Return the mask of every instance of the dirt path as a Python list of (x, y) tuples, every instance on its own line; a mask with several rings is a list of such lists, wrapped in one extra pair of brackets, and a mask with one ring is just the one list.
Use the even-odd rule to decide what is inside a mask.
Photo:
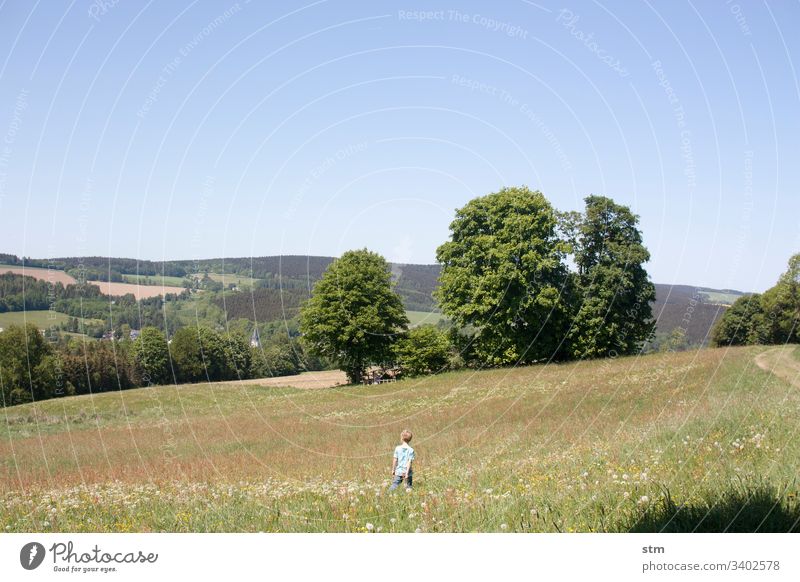
[(759, 368), (769, 372), (788, 382), (795, 388), (800, 388), (800, 362), (791, 353), (798, 347), (795, 345), (786, 345), (768, 349), (756, 356), (755, 361)]
[(271, 386), (285, 386), (306, 389), (315, 389), (328, 388), (347, 384), (347, 378), (344, 372), (337, 370), (332, 371), (328, 371), (306, 372), (298, 375), (233, 381), (221, 382), (219, 384), (246, 385)]

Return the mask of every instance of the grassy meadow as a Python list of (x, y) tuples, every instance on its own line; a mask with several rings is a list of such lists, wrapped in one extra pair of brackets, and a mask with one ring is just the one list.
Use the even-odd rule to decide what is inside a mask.
[(409, 319), (411, 328), (421, 325), (428, 325), (426, 324), (436, 325), (441, 320), (445, 318), (444, 314), (437, 312), (428, 312), (422, 311), (406, 310), (406, 314)]
[[(244, 385), (200, 384), (181, 387), (167, 386), (67, 398), (4, 409), (0, 422), (0, 529), (7, 531), (144, 531), (403, 532), (788, 531), (798, 529), (797, 471), (800, 460), (798, 436), (800, 348), (747, 347), (696, 351), (491, 371), (463, 371), (375, 386), (351, 386), (314, 390)], [(402, 428), (414, 430), (415, 463), (413, 491), (387, 492), (392, 453)]]
[(139, 285), (160, 286), (183, 287), (184, 281), (184, 277), (157, 275), (127, 274), (122, 274), (123, 282), (133, 284)]
[[(0, 313), (0, 328), (5, 328), (11, 325), (17, 325), (22, 326), (27, 322), (36, 326), (40, 329), (46, 329), (69, 321), (70, 316), (66, 314), (49, 310), (27, 310), (29, 311), (11, 312)], [(101, 320), (86, 319), (78, 318), (79, 321), (83, 321), (84, 324), (101, 322)]]

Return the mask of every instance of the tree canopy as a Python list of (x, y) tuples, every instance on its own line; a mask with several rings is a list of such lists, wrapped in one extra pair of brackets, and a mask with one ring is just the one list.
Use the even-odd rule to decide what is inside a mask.
[[(541, 192), (522, 187), (502, 189), (498, 192), (474, 199), (458, 210), (451, 226), (451, 238), (436, 251), (442, 268), (437, 296), (443, 311), (458, 324), (476, 327), (475, 352), (486, 366), (572, 358), (588, 358), (636, 353), (650, 336), (654, 327), (650, 303), (655, 300), (655, 289), (643, 265), (650, 259), (638, 227), (638, 219), (628, 208), (602, 196), (587, 196), (585, 212), (557, 213)], [(571, 253), (577, 272), (570, 272), (566, 260)]]
[(579, 216), (576, 225), (577, 235), (574, 241), (574, 257), (577, 270), (577, 281), (579, 304), (573, 318), (569, 338), (573, 356), (579, 358), (603, 357), (636, 353), (651, 336), (654, 326), (650, 304), (655, 301), (655, 288), (643, 266), (650, 256), (642, 241), (642, 235), (638, 228), (638, 218), (628, 207), (617, 204), (608, 197), (590, 196), (585, 199), (586, 208), (583, 215)]
[(474, 199), (456, 211), (456, 218), (450, 225), (451, 239), (437, 249), (437, 259), (442, 265), (440, 284), (436, 296), (444, 313), (463, 326), (472, 325), (478, 330), (474, 349), (488, 365), (498, 365), (538, 361), (565, 355), (562, 344), (568, 323), (568, 307), (564, 294), (569, 283), (568, 272), (564, 260), (568, 246), (558, 237), (556, 213), (541, 192), (522, 187), (502, 189), (498, 192)]
[(384, 257), (364, 249), (346, 252), (328, 267), (320, 280), (315, 284), (310, 299), (302, 306), (300, 328), (305, 342), (314, 354), (332, 359), (347, 375), (352, 383), (360, 382), (369, 365), (385, 363), (392, 358), (392, 348), (399, 335), (405, 332), (409, 323), (400, 298), (393, 289), (389, 266)]
[(761, 294), (755, 294), (739, 298), (723, 315), (716, 323), (712, 333), (712, 343), (717, 346), (730, 345), (797, 343), (800, 339), (800, 261), (800, 253), (792, 256), (789, 260), (787, 271), (781, 275), (776, 285)]

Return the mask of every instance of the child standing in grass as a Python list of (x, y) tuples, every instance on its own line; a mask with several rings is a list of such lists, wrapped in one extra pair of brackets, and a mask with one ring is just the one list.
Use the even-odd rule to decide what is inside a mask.
[(414, 449), (408, 445), (413, 435), (408, 429), (402, 431), (401, 436), (401, 444), (395, 448), (392, 467), (392, 473), (393, 481), (389, 490), (395, 490), (405, 479), (408, 488), (412, 488), (412, 480), (413, 476), (412, 469), (412, 463), (415, 458)]

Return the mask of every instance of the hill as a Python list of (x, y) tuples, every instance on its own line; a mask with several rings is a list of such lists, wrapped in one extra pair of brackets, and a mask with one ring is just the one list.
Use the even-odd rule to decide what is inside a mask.
[[(796, 468), (800, 462), (800, 442), (795, 437), (800, 394), (788, 367), (800, 367), (800, 348), (788, 347), (777, 359), (774, 347), (705, 350), (525, 368), (457, 372), (378, 386), (308, 390), (228, 384), (167, 386), (61, 399), (6, 409), (0, 428), (6, 436), (0, 444), (0, 528), (12, 531), (367, 531), (368, 523), (377, 531), (787, 531), (798, 526)], [(410, 426), (417, 455), (414, 490), (387, 494), (388, 469), (398, 432)]]
[[(265, 256), (158, 262), (108, 257), (73, 257), (49, 259), (24, 259), (26, 266), (40, 266), (53, 268), (64, 268), (68, 273), (80, 268), (92, 273), (105, 273), (99, 280), (137, 282), (147, 285), (173, 285), (183, 277), (208, 273), (210, 278), (218, 282), (221, 290), (223, 285), (246, 285), (250, 288), (241, 292), (227, 292), (211, 299), (211, 303), (224, 311), (228, 320), (240, 318), (263, 323), (295, 316), (302, 301), (308, 297), (309, 291), (332, 261), (334, 257), (312, 256)], [(684, 333), (686, 346), (706, 346), (714, 323), (729, 305), (744, 293), (733, 290), (721, 290), (683, 285), (656, 284), (656, 298), (652, 312), (657, 321), (656, 348), (663, 343), (672, 331), (680, 327)], [(437, 306), (432, 294), (437, 284), (440, 269), (438, 265), (390, 264), (406, 310), (417, 312), (436, 312)], [(19, 268), (23, 261), (12, 255), (0, 255), (10, 267)], [(117, 284), (114, 289), (132, 289)], [(167, 292), (181, 292), (179, 286)], [(40, 272), (34, 269), (27, 274)]]

